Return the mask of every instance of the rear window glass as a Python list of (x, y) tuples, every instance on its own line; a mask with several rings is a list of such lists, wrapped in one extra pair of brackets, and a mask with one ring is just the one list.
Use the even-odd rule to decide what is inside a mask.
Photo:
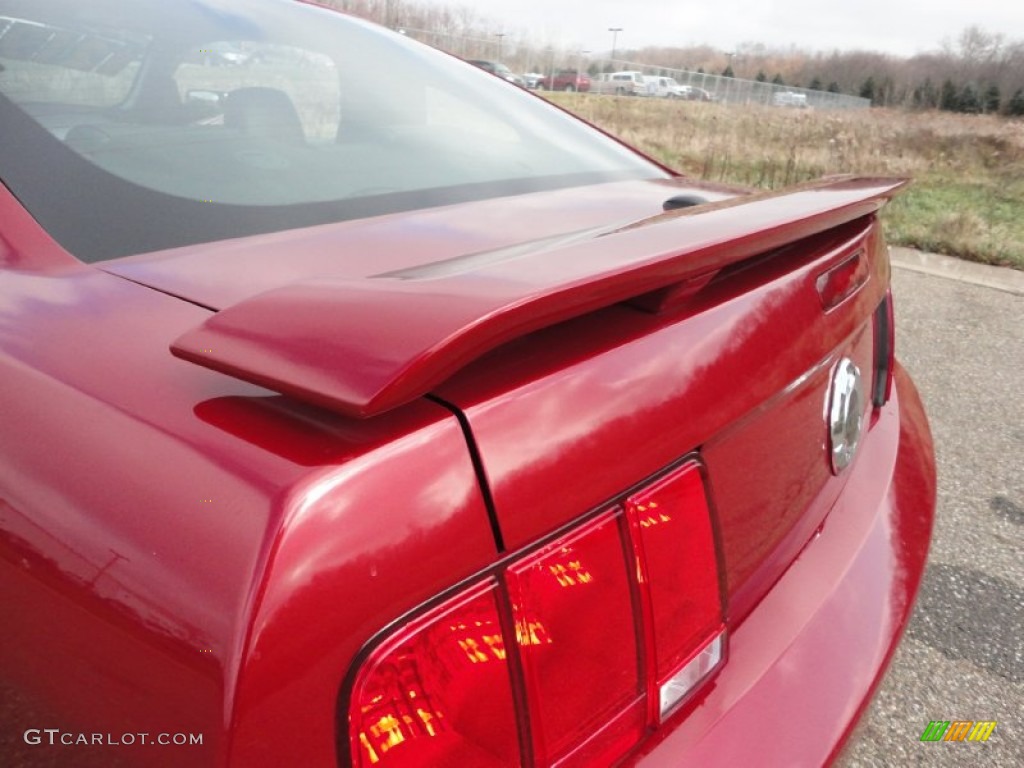
[(0, 120), (12, 140), (0, 143), (0, 177), (36, 218), (71, 252), (88, 261), (206, 241), (478, 199), (622, 179), (665, 177), (660, 168), (518, 87), (400, 35), (331, 11), (286, 0), (32, 0), (0, 0)]
[(334, 61), (326, 54), (294, 47), (246, 41), (218, 41), (205, 44), (178, 66), (173, 75), (177, 91), (177, 102), (192, 105), (220, 106), (221, 100), (234, 90), (246, 88), (267, 88), (281, 91), (295, 109), (303, 130), (303, 139), (310, 142), (333, 142), (336, 137), (340, 114), (340, 80)]

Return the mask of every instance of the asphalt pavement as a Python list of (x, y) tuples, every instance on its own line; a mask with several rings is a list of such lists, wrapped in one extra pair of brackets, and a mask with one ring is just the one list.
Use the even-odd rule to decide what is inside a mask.
[[(913, 618), (878, 694), (839, 764), (843, 766), (1024, 766), (1024, 273), (1004, 269), (963, 267), (963, 262), (894, 249), (893, 287), (897, 317), (897, 355), (914, 378), (926, 404), (935, 441), (938, 464), (938, 509), (929, 563)], [(988, 742), (921, 742), (921, 737), (930, 721), (997, 721)]]

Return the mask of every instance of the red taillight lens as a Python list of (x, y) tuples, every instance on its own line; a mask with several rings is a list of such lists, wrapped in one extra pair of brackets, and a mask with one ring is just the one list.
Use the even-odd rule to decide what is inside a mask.
[(568, 767), (612, 764), (687, 699), (725, 658), (724, 624), (716, 554), (709, 510), (699, 465), (692, 460), (568, 532), (494, 568), (486, 578), (402, 626), (373, 650), (355, 673), (347, 708), (349, 749), (354, 767), (411, 768), (415, 766), (513, 766), (523, 764)]
[[(535, 759), (539, 765), (550, 765), (596, 734), (641, 697), (633, 605), (620, 530), (621, 512), (606, 513), (571, 534), (556, 540), (510, 568), (507, 577), (528, 696)], [(644, 728), (642, 710), (635, 725)], [(588, 750), (591, 760), (603, 761)]]
[(484, 768), (519, 765), (518, 735), (503, 637), (499, 622), (493, 580), (487, 581), (412, 622), (375, 650), (363, 665), (353, 687), (349, 718), (349, 735), (353, 765), (387, 768), (419, 766), (480, 766)]
[(693, 658), (698, 649), (703, 649), (723, 628), (722, 605), (711, 521), (700, 470), (691, 462), (626, 500), (626, 508), (632, 528), (640, 578), (647, 588), (640, 592), (645, 599), (650, 631), (649, 656), (657, 692), (652, 691), (651, 704), (660, 699), (657, 715), (660, 720), (690, 692), (672, 684), (672, 692), (665, 689)]

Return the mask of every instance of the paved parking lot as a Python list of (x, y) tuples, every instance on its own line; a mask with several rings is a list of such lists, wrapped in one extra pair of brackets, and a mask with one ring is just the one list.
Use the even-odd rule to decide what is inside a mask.
[[(930, 560), (916, 612), (879, 694), (842, 761), (844, 766), (1024, 766), (1024, 296), (897, 267), (893, 277), (898, 323), (897, 353), (919, 386), (927, 406), (936, 443), (939, 471), (939, 504)], [(921, 735), (930, 720), (995, 720), (998, 724), (987, 743), (920, 742)]]

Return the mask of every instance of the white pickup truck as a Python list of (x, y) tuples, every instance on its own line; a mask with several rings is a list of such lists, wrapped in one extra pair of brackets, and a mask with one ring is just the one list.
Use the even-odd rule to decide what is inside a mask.
[(645, 76), (644, 79), (647, 84), (649, 95), (661, 98), (689, 98), (688, 87), (680, 85), (674, 78), (662, 76)]
[(592, 83), (591, 91), (597, 93), (623, 95), (632, 95), (643, 96), (650, 95), (650, 90), (642, 73), (638, 71), (622, 71), (610, 73), (601, 73)]

